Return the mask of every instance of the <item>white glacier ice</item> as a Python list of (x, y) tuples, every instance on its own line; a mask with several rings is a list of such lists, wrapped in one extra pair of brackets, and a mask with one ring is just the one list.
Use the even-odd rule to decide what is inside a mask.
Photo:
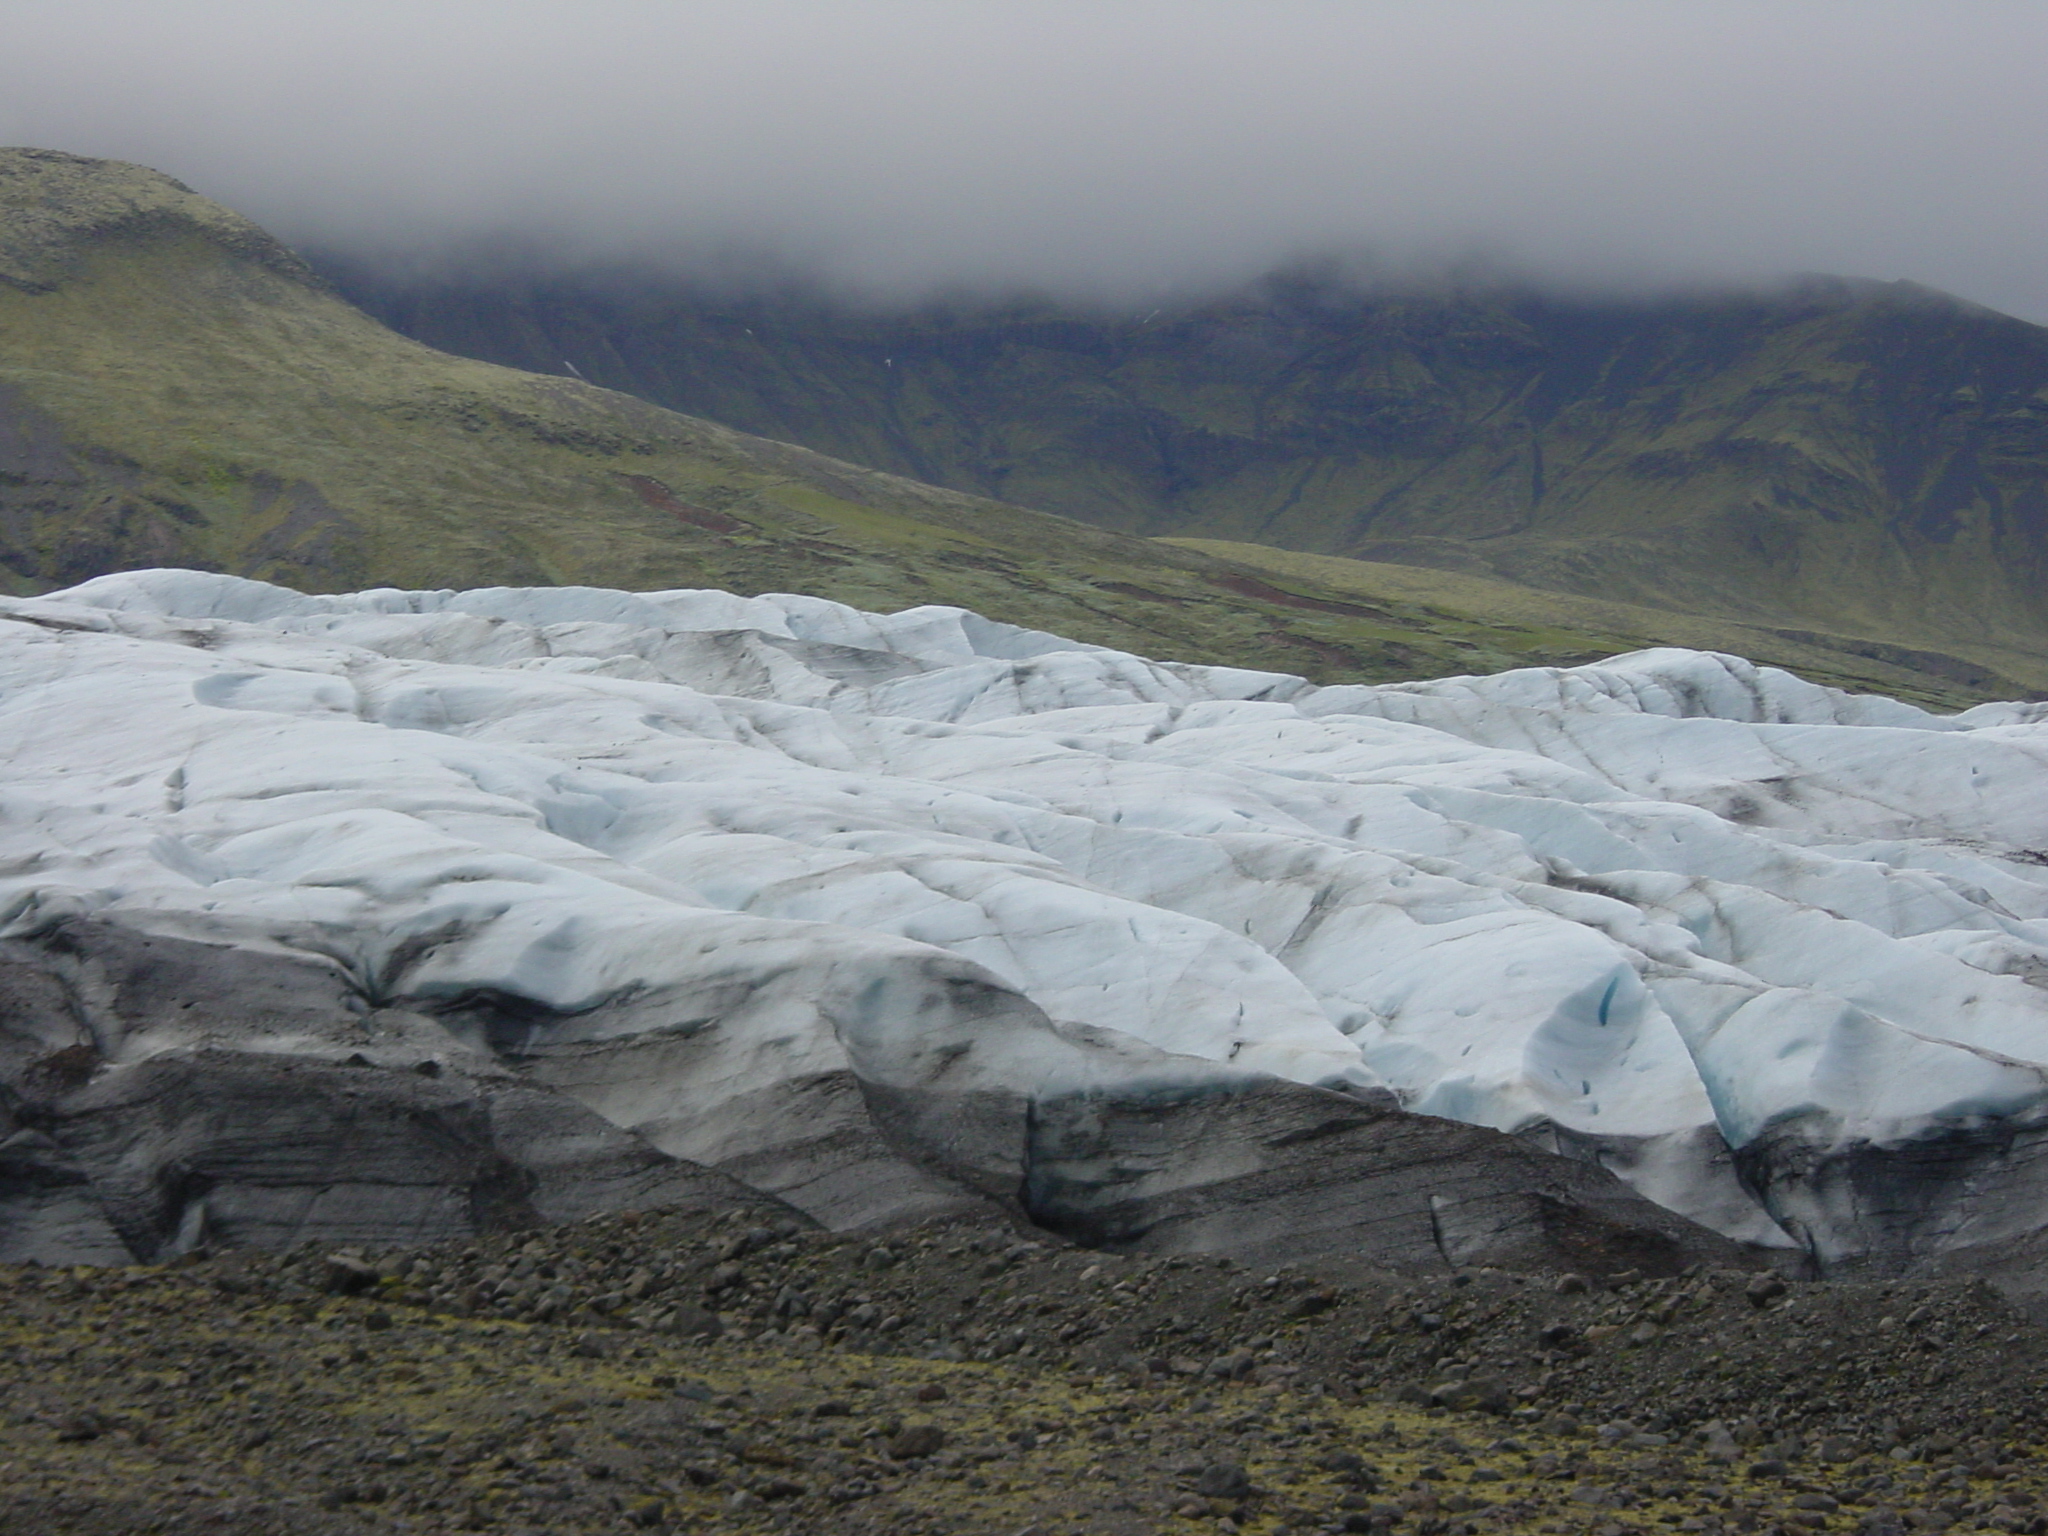
[[(556, 1083), (673, 1154), (727, 1163), (774, 1138), (749, 1118), (764, 1091), (862, 1057), (869, 1077), (940, 1072), (959, 1031), (978, 1041), (977, 1070), (1029, 1091), (1149, 1073), (1178, 1057), (1376, 1096), (1604, 1161), (1650, 1197), (1732, 1236), (1848, 1260), (1891, 1244), (1995, 1242), (2048, 1224), (2031, 1187), (1997, 1196), (1980, 1156), (1956, 1198), (1885, 1186), (1884, 1154), (1951, 1142), (2003, 1156), (2048, 1116), (2048, 705), (1987, 705), (1953, 717), (1822, 688), (1730, 656), (1659, 649), (1579, 667), (1371, 687), (1147, 660), (934, 607), (878, 616), (809, 597), (553, 589), (305, 595), (224, 575), (145, 570), (0, 605), (0, 937), (28, 938), (84, 913), (149, 933), (321, 958), (366, 1010), (489, 1023)], [(105, 1046), (114, 1059), (208, 1042), (208, 1020)], [(230, 1041), (236, 1050), (329, 1050), (285, 1033)], [(424, 1023), (392, 1050), (457, 1048)]]

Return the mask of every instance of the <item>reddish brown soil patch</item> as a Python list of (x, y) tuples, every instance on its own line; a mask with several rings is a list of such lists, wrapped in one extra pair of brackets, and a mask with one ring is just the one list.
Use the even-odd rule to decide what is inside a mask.
[(647, 506), (673, 514), (686, 524), (712, 532), (731, 533), (740, 531), (747, 526), (739, 520), (724, 514), (684, 502), (660, 480), (645, 475), (627, 474), (620, 477)]
[(1213, 584), (1243, 596), (1291, 607), (1335, 614), (1388, 620), (1392, 616), (1384, 609), (1374, 606), (1313, 598), (1280, 589), (1248, 576), (1224, 575), (1208, 577)]

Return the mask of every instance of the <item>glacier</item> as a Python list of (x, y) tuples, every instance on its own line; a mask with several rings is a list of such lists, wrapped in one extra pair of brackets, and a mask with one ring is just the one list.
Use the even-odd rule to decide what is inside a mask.
[[(334, 1157), (346, 1163), (354, 1079), (508, 1126), (564, 1104), (546, 1154), (488, 1153), (514, 1162), (539, 1215), (713, 1177), (843, 1228), (1019, 1195), (1105, 1236), (1228, 1246), (1275, 1200), (1267, 1236), (1334, 1223), (1328, 1244), (1366, 1241), (1315, 1205), (1356, 1205), (1391, 1143), (1319, 1156), (1313, 1127), (1422, 1138), (1487, 1167), (1495, 1194), (1537, 1167), (1619, 1221), (1652, 1206), (1749, 1253), (1791, 1255), (1825, 1273), (1975, 1270), (2024, 1284), (2048, 1224), (2048, 704), (1992, 703), (1952, 716), (1829, 689), (1726, 655), (1657, 648), (1585, 666), (1373, 686), (1149, 660), (934, 607), (877, 615), (807, 596), (565, 588), (309, 595), (230, 576), (158, 569), (102, 577), (48, 597), (0, 599), (0, 1252), (163, 1252), (213, 1229), (285, 1242), (317, 1225), (316, 1173), (187, 1177), (206, 1158), (163, 1149), (250, 1072), (316, 1071)], [(1455, 1199), (1423, 1181), (1410, 1193), (1445, 1263), (1487, 1253), (1497, 1222), (1462, 1247)], [(436, 1232), (442, 1185), (396, 1210), (388, 1183), (340, 1218)], [(1242, 1193), (1225, 1216), (1180, 1210), (1194, 1163)], [(614, 1183), (547, 1206), (563, 1158)], [(1284, 1103), (1296, 1142), (1212, 1106)], [(1194, 1104), (1201, 1131), (1161, 1132), (1146, 1104)]]

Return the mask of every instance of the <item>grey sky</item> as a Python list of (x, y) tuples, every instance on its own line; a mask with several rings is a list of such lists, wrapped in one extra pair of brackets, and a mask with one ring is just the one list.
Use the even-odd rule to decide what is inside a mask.
[(1396, 263), (1483, 251), (1557, 277), (1593, 283), (1766, 278), (1797, 270), (1914, 278), (2038, 320), (2048, 316), (2048, 5), (2036, 0), (1707, 0), (859, 0), (576, 0), (572, 3), (10, 0), (0, 35), (0, 138), (155, 164), (300, 243), (407, 249), (512, 233), (576, 255), (643, 255), (685, 263), (761, 251), (896, 293), (938, 283), (1026, 283), (1123, 296), (1230, 280), (1316, 249), (1367, 248)]

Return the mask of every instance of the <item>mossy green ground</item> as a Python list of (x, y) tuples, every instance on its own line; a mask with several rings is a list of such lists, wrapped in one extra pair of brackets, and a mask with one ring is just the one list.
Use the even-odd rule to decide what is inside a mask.
[(1664, 644), (1733, 653), (1851, 691), (1888, 693), (1936, 709), (1953, 708), (1975, 697), (2048, 694), (2048, 661), (2021, 648), (1993, 645), (1960, 647), (1955, 654), (1932, 653), (1842, 634), (1768, 627), (1705, 614), (1671, 611), (1535, 588), (1456, 571), (1318, 555), (1218, 540), (1174, 539), (1161, 542), (1206, 553), (1277, 577), (1426, 615), (1425, 622), (1448, 636), (1463, 632), (1476, 643), (1500, 646), (1508, 636), (1524, 636), (1525, 653), (1558, 653), (1574, 646), (1614, 652)]

